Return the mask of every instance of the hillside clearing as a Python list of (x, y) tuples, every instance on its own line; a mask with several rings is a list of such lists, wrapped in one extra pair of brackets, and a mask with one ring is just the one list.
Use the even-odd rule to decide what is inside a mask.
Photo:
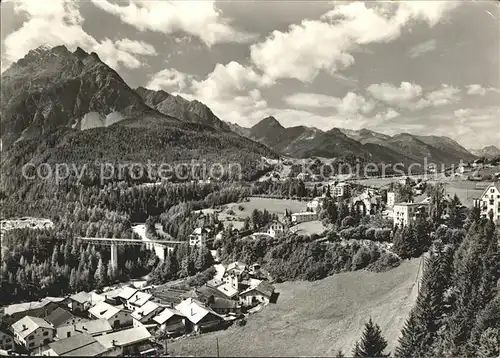
[(169, 343), (169, 353), (176, 355), (212, 356), (217, 355), (215, 337), (219, 339), (220, 356), (334, 356), (337, 349), (342, 349), (346, 355), (350, 355), (355, 341), (359, 339), (366, 320), (370, 317), (382, 328), (384, 335), (389, 343), (388, 349), (392, 351), (408, 314), (416, 299), (417, 293), (416, 279), (420, 269), (421, 259), (413, 259), (388, 272), (378, 273), (363, 271), (342, 273), (314, 282), (305, 282), (301, 281), (278, 284), (276, 288), (280, 294), (276, 304), (271, 304), (259, 312), (248, 317), (246, 327), (231, 327), (225, 331), (216, 332), (179, 340)]
[[(254, 209), (262, 210), (265, 209), (271, 213), (278, 214), (280, 218), (283, 216), (285, 209), (291, 210), (293, 212), (298, 212), (306, 210), (306, 201), (279, 199), (267, 198), (251, 197), (248, 201), (237, 203), (228, 204), (227, 206), (220, 215), (223, 219), (224, 215), (232, 216), (228, 214), (228, 210), (234, 211), (234, 216), (241, 218), (244, 218), (251, 215)], [(239, 210), (241, 206), (243, 210)]]

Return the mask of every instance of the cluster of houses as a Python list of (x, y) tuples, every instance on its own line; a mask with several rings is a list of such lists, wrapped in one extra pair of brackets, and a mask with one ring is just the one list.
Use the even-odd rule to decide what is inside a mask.
[(121, 356), (125, 355), (142, 356), (155, 354), (163, 348), (152, 339), (159, 331), (171, 337), (194, 332), (198, 333), (225, 327), (249, 309), (269, 303), (274, 295), (274, 287), (264, 279), (258, 265), (248, 267), (244, 264), (236, 262), (228, 265), (217, 265), (217, 275), (205, 285), (195, 289), (183, 300), (175, 304), (154, 296), (152, 287), (137, 288), (131, 285), (100, 292), (80, 292), (67, 297), (47, 297), (38, 301), (10, 305), (4, 308), (4, 322), (8, 322), (9, 330), (0, 330), (0, 349), (6, 354), (13, 352), (43, 356)]

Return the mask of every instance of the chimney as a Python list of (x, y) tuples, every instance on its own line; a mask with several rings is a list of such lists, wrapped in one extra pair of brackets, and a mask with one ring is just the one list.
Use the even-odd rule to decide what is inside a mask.
[(115, 348), (117, 345), (117, 341), (113, 339), (112, 342), (112, 344)]

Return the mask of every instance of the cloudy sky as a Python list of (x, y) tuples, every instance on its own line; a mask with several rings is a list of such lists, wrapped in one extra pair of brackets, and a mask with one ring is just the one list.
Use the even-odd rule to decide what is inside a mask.
[(204, 102), (222, 119), (249, 127), (268, 115), (274, 115), (284, 126), (307, 125), (326, 130), (335, 127), (358, 129), (364, 127), (390, 134), (401, 132), (429, 135), (448, 135), (467, 147), (479, 147), (492, 144), (500, 146), (500, 9), (498, 1), (439, 2), (427, 1), (360, 2), (356, 1), (256, 1), (229, 0), (223, 1), (87, 0), (83, 1), (61, 0), (3, 0), (1, 16), (1, 49), (2, 71), (33, 48), (44, 44), (55, 45), (63, 44), (72, 50), (79, 46), (88, 51), (93, 51), (120, 73), (131, 87), (144, 86), (153, 89), (161, 89)]

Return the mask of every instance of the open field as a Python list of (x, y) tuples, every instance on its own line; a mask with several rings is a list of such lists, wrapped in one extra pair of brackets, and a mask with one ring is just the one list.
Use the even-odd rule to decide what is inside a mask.
[(306, 222), (298, 224), (292, 227), (291, 228), (292, 231), (298, 234), (309, 235), (316, 234), (320, 234), (326, 230), (327, 230), (327, 227), (323, 226), (322, 222), (318, 220), (307, 222)]
[[(271, 213), (279, 214), (280, 219), (283, 215), (286, 208), (294, 212), (304, 211), (306, 207), (306, 201), (278, 199), (251, 197), (248, 202), (234, 203), (228, 204), (221, 214), (219, 214), (219, 218), (223, 220), (227, 217), (233, 215), (228, 215), (228, 210), (234, 210), (234, 217), (244, 218), (251, 215), (254, 209), (262, 210), (266, 209)], [(241, 207), (244, 210), (240, 210), (240, 205)]]
[(420, 268), (421, 258), (403, 262), (399, 267), (387, 272), (379, 273), (364, 271), (341, 273), (316, 282), (305, 282), (301, 281), (278, 284), (275, 289), (280, 293), (277, 303), (269, 305), (259, 312), (248, 317), (246, 327), (231, 327), (226, 330), (178, 340), (169, 344), (169, 351), (175, 355), (216, 356), (216, 337), (219, 339), (220, 356), (333, 356), (339, 348), (349, 357), (355, 341), (359, 339), (365, 322), (370, 317), (380, 325), (392, 351), (408, 314), (416, 299), (418, 289), (416, 283)]

